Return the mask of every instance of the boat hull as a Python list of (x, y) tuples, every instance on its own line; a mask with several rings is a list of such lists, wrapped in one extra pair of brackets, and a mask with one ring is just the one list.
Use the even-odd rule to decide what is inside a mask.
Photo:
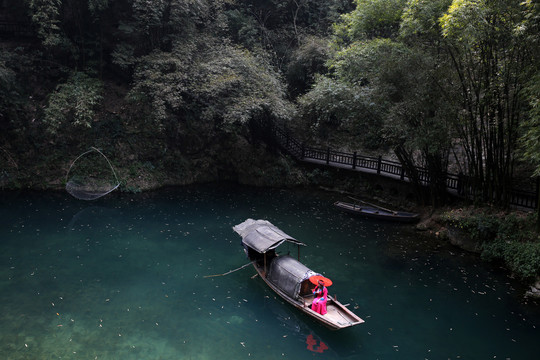
[(406, 223), (411, 223), (415, 222), (419, 220), (419, 215), (414, 213), (398, 211), (393, 212), (375, 208), (367, 206), (362, 206), (350, 203), (338, 201), (334, 203), (336, 207), (348, 213), (362, 216), (375, 219), (382, 220)]
[(272, 290), (286, 301), (309, 316), (331, 329), (336, 330), (353, 326), (365, 322), (363, 320), (331, 296), (327, 296), (326, 307), (327, 313), (322, 315), (312, 310), (311, 306), (314, 300), (312, 279), (319, 274), (308, 268), (298, 260), (289, 255), (278, 255), (275, 250), (279, 245), (286, 241), (297, 245), (299, 250), (300, 246), (306, 245), (288, 235), (267, 220), (246, 219), (245, 221), (234, 226), (233, 230), (242, 237), (242, 245), (247, 256), (251, 261), (258, 274)]
[(366, 322), (359, 317), (338, 301), (333, 296), (328, 296), (327, 303), (327, 314), (323, 315), (311, 310), (312, 297), (301, 297), (301, 301), (290, 297), (273, 284), (265, 275), (264, 269), (254, 264), (254, 267), (260, 276), (271, 289), (282, 298), (290, 304), (302, 311), (306, 314), (322, 324), (332, 330), (337, 330), (346, 328)]

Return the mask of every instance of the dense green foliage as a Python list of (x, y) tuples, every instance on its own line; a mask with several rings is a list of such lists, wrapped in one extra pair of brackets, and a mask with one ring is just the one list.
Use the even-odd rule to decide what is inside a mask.
[(102, 97), (102, 84), (98, 79), (92, 78), (83, 73), (75, 72), (67, 79), (66, 83), (59, 84), (54, 92), (50, 94), (48, 104), (44, 111), (44, 116), (43, 121), (48, 131), (55, 134), (61, 129), (65, 132), (74, 131), (70, 128), (87, 127), (91, 127), (96, 115), (97, 106), (101, 103)]
[[(534, 176), (540, 176), (540, 62), (536, 61), (536, 67), (530, 72), (535, 73), (527, 80), (526, 85), (525, 98), (527, 99), (530, 110), (529, 115), (523, 125), (524, 134), (521, 139), (521, 148), (524, 154), (524, 157), (534, 164), (535, 168)], [(538, 35), (540, 32), (540, 3), (529, 0), (524, 2), (527, 7), (527, 13), (521, 30), (532, 44), (531, 51), (535, 51), (535, 55), (539, 57), (540, 39)]]
[[(538, 149), (535, 144), (537, 84), (534, 80), (538, 73), (538, 13), (538, 5), (533, 1), (435, 0), (357, 0), (355, 10), (343, 16), (335, 26), (332, 41), (334, 51), (328, 63), (329, 70), (300, 101), (302, 119), (306, 128), (325, 133), (330, 123), (334, 133), (356, 134), (358, 129), (367, 129), (345, 146), (357, 148), (373, 146), (373, 140), (382, 147), (390, 147), (417, 185), (419, 197), (425, 195), (417, 169), (421, 167), (428, 169), (433, 205), (446, 202), (445, 172), (460, 172), (467, 175), (467, 191), (479, 201), (491, 201), (503, 205), (508, 204), (510, 192), (516, 177), (516, 165), (522, 160), (516, 156), (519, 142), (523, 145), (525, 158), (538, 168)], [(349, 105), (351, 97), (344, 93), (355, 94), (354, 106)]]
[(198, 113), (198, 121), (214, 124), (239, 122), (246, 123), (255, 115), (268, 109), (275, 118), (288, 118), (291, 112), (290, 106), (284, 98), (284, 90), (277, 74), (262, 59), (258, 59), (248, 51), (228, 45), (214, 45), (200, 50), (187, 61), (174, 48), (172, 52), (155, 51), (141, 59), (134, 72), (135, 85), (130, 92), (130, 98), (136, 101), (148, 101), (151, 105), (153, 119), (160, 123), (166, 122), (172, 116), (186, 117), (185, 112)]
[[(331, 73), (321, 80), (301, 101), (304, 122), (319, 131), (332, 123), (334, 131), (354, 134), (350, 147), (392, 149), (397, 157), (407, 168), (407, 172), (415, 180), (420, 197), (424, 193), (420, 184), (420, 175), (416, 172), (419, 166), (427, 168), (432, 180), (432, 199), (436, 202), (443, 201), (446, 192), (444, 180), (452, 138), (451, 124), (459, 109), (453, 106), (451, 96), (453, 90), (449, 85), (453, 81), (449, 66), (438, 45), (441, 37), (438, 33), (433, 34), (430, 23), (441, 15), (444, 7), (433, 7), (432, 3), (425, 4), (429, 11), (419, 11), (420, 2), (393, 1), (358, 1), (356, 9), (335, 26), (333, 41), (335, 53), (328, 63)], [(355, 95), (350, 102), (344, 101), (343, 90)], [(348, 104), (354, 101), (354, 107)], [(323, 109), (320, 104), (327, 104)], [(338, 117), (339, 121), (331, 120)]]
[(401, 18), (407, 0), (396, 0), (392, 1), (376, 0), (355, 0), (356, 8), (351, 12), (342, 16), (342, 22), (335, 24), (335, 34), (338, 39), (338, 43), (349, 44), (354, 41), (360, 39), (389, 38), (395, 38), (398, 34)]
[[(0, 137), (2, 177), (1, 187), (23, 183), (36, 187), (35, 180), (57, 184), (68, 162), (90, 146), (98, 146), (110, 154), (115, 154), (127, 188), (137, 186), (148, 187), (171, 178), (180, 183), (224, 177), (238, 177), (235, 167), (246, 169), (242, 164), (234, 165), (234, 154), (243, 153), (252, 141), (249, 134), (250, 122), (268, 118), (281, 121), (292, 121), (296, 109), (291, 99), (307, 91), (317, 72), (323, 72), (328, 53), (326, 36), (342, 12), (353, 10), (349, 1), (292, 0), (288, 1), (176, 0), (143, 1), (139, 0), (30, 0), (19, 2), (9, 0), (5, 6), (8, 11), (5, 20), (21, 24), (32, 23), (33, 37), (26, 32), (5, 33), (4, 50), (0, 53)], [(288, 164), (274, 160), (274, 166), (288, 168)], [(260, 167), (270, 166), (261, 161)]]
[[(393, 153), (414, 183), (419, 198), (436, 206), (446, 202), (446, 172), (463, 173), (468, 178), (467, 190), (478, 202), (491, 201), (506, 206), (522, 158), (532, 165), (519, 174), (525, 178), (540, 168), (538, 142), (539, 7), (536, 1), (502, 0), (263, 0), (153, 0), (27, 0), (23, 2), (8, 0), (9, 19), (32, 24), (33, 36), (15, 32), (6, 38), (0, 60), (0, 107), (1, 149), (10, 163), (57, 161), (67, 152), (71, 156), (89, 146), (106, 146), (110, 152), (124, 153), (123, 163), (134, 164), (126, 154), (136, 153), (140, 164), (130, 174), (179, 169), (185, 174), (190, 167), (212, 168), (210, 163), (200, 167), (203, 158), (215, 160), (239, 144), (261, 145), (250, 134), (251, 124), (267, 118), (287, 124), (302, 140), (338, 148)], [(426, 193), (422, 180), (428, 176), (431, 193)], [(52, 145), (58, 147), (46, 153), (41, 150)], [(418, 167), (427, 169), (428, 175), (418, 173)], [(229, 175), (230, 165), (223, 165)]]

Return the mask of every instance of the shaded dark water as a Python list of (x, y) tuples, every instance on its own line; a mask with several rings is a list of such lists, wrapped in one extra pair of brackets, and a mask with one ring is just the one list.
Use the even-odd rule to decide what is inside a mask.
[[(112, 194), (95, 202), (78, 201), (65, 194), (1, 194), (0, 215), (0, 359), (242, 359), (252, 357), (263, 359), (536, 359), (539, 336), (540, 317), (535, 307), (524, 303), (513, 282), (502, 274), (493, 274), (473, 257), (433, 240), (418, 240), (403, 227), (351, 217), (332, 208), (337, 195), (289, 190), (241, 188), (232, 186), (197, 186), (133, 195)], [(323, 273), (335, 281), (329, 291), (367, 321), (364, 325), (337, 332), (327, 330), (276, 297), (250, 267), (225, 276), (204, 278), (243, 266), (247, 261), (232, 226), (250, 217), (267, 219), (309, 246), (301, 250), (301, 260), (310, 268)]]

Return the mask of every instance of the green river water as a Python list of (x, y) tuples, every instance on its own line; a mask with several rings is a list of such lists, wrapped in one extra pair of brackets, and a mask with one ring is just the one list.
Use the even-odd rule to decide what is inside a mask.
[[(408, 227), (353, 217), (333, 208), (333, 200), (346, 200), (335, 194), (300, 190), (263, 189), (228, 185), (203, 185), (168, 189), (144, 194), (112, 194), (93, 202), (78, 201), (65, 193), (0, 193), (0, 359), (16, 360), (81, 359), (97, 360), (260, 359), (537, 359), (540, 336), (540, 306), (524, 300), (519, 285), (502, 271), (495, 271), (475, 257), (434, 239), (420, 239)], [(276, 296), (249, 266), (225, 276), (205, 277), (235, 269), (247, 263), (239, 237), (231, 228), (247, 218), (266, 219), (309, 246), (301, 249), (301, 262), (331, 278), (335, 284), (328, 291), (365, 320), (364, 324), (336, 332), (324, 328)], [(283, 245), (281, 251), (296, 254), (296, 248)]]

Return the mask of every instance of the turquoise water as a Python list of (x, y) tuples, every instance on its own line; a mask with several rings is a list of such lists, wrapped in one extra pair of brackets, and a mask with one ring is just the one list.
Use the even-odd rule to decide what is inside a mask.
[[(332, 203), (340, 196), (320, 192), (207, 185), (171, 189), (150, 193), (129, 195), (114, 193), (95, 202), (78, 201), (63, 193), (0, 194), (0, 359), (244, 359), (252, 357), (262, 359), (536, 359), (540, 321), (539, 306), (525, 302), (515, 282), (503, 273), (493, 273), (476, 258), (435, 240), (419, 239), (405, 227), (355, 218), (334, 209)], [(329, 290), (367, 322), (361, 325), (337, 332), (327, 330), (275, 296), (250, 267), (223, 276), (205, 277), (235, 269), (247, 263), (238, 235), (232, 231), (232, 226), (250, 217), (267, 219), (309, 246), (301, 249), (301, 260), (310, 268), (323, 273), (335, 282)], [(296, 248), (284, 245), (282, 251), (296, 253)]]

